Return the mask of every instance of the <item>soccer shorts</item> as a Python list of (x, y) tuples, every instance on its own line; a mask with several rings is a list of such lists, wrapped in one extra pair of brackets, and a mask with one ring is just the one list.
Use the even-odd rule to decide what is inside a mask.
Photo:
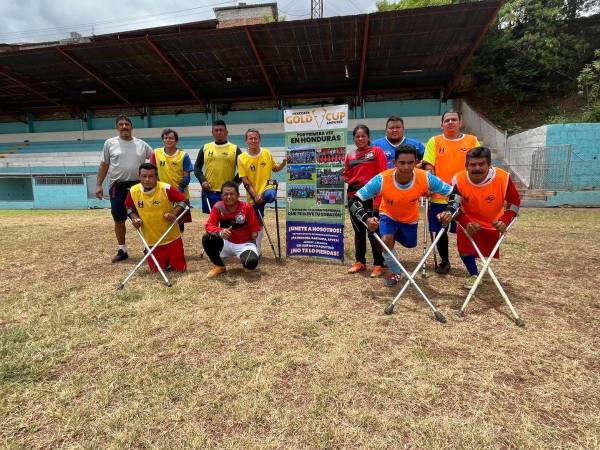
[[(481, 229), (474, 234), (473, 239), (484, 257), (488, 257), (496, 244), (500, 236), (500, 231), (481, 228)], [(478, 257), (476, 250), (473, 247), (463, 229), (459, 227), (457, 234), (457, 246), (460, 254), (469, 254)], [(494, 258), (499, 258), (499, 249), (494, 256)]]
[(379, 229), (381, 236), (393, 235), (396, 242), (398, 242), (403, 246), (407, 248), (413, 248), (417, 246), (417, 236), (418, 224), (416, 223), (412, 224), (402, 223), (392, 219), (386, 215), (382, 214), (380, 217)]
[[(437, 215), (447, 210), (447, 203), (442, 204), (430, 202), (429, 201), (428, 218), (429, 232), (437, 233), (441, 230), (442, 226), (441, 222), (437, 219)], [(449, 231), (456, 234), (456, 223), (453, 221), (450, 226)]]
[(242, 253), (247, 250), (251, 250), (258, 255), (259, 252), (255, 243), (249, 242), (236, 244), (231, 242), (227, 240), (223, 240), (224, 244), (219, 256), (223, 259), (234, 256), (239, 258)]
[(127, 221), (127, 214), (125, 202), (130, 188), (140, 181), (117, 181), (112, 184), (109, 189), (111, 208), (111, 212), (114, 222)]
[[(160, 266), (163, 271), (169, 264), (172, 270), (178, 272), (183, 272), (187, 269), (184, 251), (183, 242), (181, 238), (179, 238), (165, 245), (159, 245), (153, 253)], [(158, 270), (151, 256), (147, 259), (151, 272), (157, 272)]]

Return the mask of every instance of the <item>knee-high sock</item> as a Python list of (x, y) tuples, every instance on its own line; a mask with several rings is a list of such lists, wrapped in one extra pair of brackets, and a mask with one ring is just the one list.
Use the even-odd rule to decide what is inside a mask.
[[(396, 274), (398, 274), (402, 273), (402, 271), (400, 267), (396, 261), (395, 261), (387, 251), (383, 251), (383, 258), (389, 270)], [(399, 259), (397, 252), (393, 249), (392, 252), (397, 259)]]
[(461, 256), (461, 258), (470, 275), (478, 275), (478, 270), (475, 258), (473, 255), (468, 255), (464, 256)]
[(448, 238), (448, 233), (444, 232), (443, 236), (441, 237), (436, 246), (437, 249), (442, 261), (448, 261), (449, 259), (449, 252), (448, 247), (449, 243)]
[(224, 245), (224, 241), (221, 237), (208, 233), (203, 236), (202, 241), (203, 247), (207, 255), (214, 265), (224, 267), (225, 265), (223, 261), (220, 256), (220, 252), (222, 251)]

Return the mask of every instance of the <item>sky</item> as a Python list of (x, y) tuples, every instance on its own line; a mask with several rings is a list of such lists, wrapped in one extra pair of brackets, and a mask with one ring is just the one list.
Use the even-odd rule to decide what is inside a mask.
[[(0, 15), (3, 19), (3, 26), (0, 30), (0, 43), (18, 43), (52, 41), (67, 38), (71, 32), (77, 32), (84, 36), (87, 36), (204, 20), (215, 18), (213, 8), (237, 5), (238, 1), (211, 0), (132, 0), (17, 0), (11, 1), (3, 0), (0, 4)], [(322, 0), (324, 5), (324, 17), (359, 14), (376, 11), (375, 0)], [(285, 16), (287, 21), (310, 18), (310, 0), (281, 0), (277, 2), (280, 16)], [(247, 4), (270, 3), (262, 0), (245, 0)]]

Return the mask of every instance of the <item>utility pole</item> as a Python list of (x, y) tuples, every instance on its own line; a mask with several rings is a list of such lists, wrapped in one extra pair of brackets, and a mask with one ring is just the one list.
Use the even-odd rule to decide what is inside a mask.
[(318, 19), (323, 17), (323, 0), (311, 0), (311, 19)]

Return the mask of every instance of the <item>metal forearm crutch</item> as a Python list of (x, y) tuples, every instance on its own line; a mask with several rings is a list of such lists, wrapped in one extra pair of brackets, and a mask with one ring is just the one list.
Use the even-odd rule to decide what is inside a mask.
[[(212, 210), (209, 199), (208, 198), (208, 194), (206, 197), (207, 207), (208, 205), (209, 214), (210, 214)], [(201, 260), (204, 256), (204, 249), (202, 249), (200, 256)]]
[[(441, 231), (437, 233), (436, 237), (431, 244), (420, 261), (419, 262), (411, 275), (413, 279), (418, 273), (421, 267), (421, 265), (425, 264), (427, 259), (441, 238), (443, 234), (447, 232), (448, 227), (443, 227)], [(385, 308), (384, 313), (388, 315), (393, 314), (396, 302), (400, 300), (401, 297), (412, 282), (415, 283), (412, 279), (408, 279), (393, 301)], [(458, 215), (458, 210), (452, 214), (451, 221)], [(440, 320), (441, 322), (445, 322), (445, 317), (444, 320)], [(435, 315), (435, 309), (434, 312)], [(437, 314), (436, 317), (437, 320)]]
[(281, 249), (280, 228), (279, 221), (278, 206), (278, 202), (277, 198), (278, 194), (278, 184), (277, 180), (273, 180), (275, 187), (276, 192), (274, 204), (275, 208), (276, 222), (277, 244), (278, 250), (278, 255), (280, 262), (281, 260)]
[[(173, 286), (164, 273), (158, 262), (153, 254), (152, 253), (151, 257), (153, 261), (164, 280), (166, 285), (169, 287)], [(139, 228), (138, 228), (134, 226), (134, 227), (138, 234), (147, 252), (150, 251), (150, 248), (142, 233)], [(129, 218), (132, 224), (133, 224), (133, 219)]]
[[(271, 248), (274, 255), (275, 261), (278, 262), (279, 260), (277, 255), (271, 238), (265, 223), (263, 217), (258, 208), (257, 207), (256, 211), (264, 230), (269, 242)], [(248, 193), (252, 199), (255, 205), (256, 205), (256, 201), (255, 196), (251, 194), (249, 190), (247, 190)], [(260, 253), (260, 249), (258, 249), (259, 251)]]
[[(428, 217), (428, 197), (424, 197), (424, 209), (425, 209), (423, 229), (423, 255), (426, 255), (427, 251), (427, 239)], [(427, 278), (426, 265), (426, 260), (425, 258), (422, 268), (422, 275), (421, 273), (422, 278)]]
[(490, 266), (492, 261), (502, 242), (506, 236), (508, 231), (516, 221), (516, 216), (507, 227), (505, 232), (501, 234), (489, 257), (486, 259), (483, 255), (472, 237), (467, 232), (465, 228), (460, 224), (457, 224), (460, 226), (472, 245), (479, 257), (484, 263), (482, 268), (475, 282), (471, 288), (466, 299), (458, 313), (460, 316), (464, 316), (466, 307), (478, 288), (484, 275), (487, 271), (497, 288), (500, 294), (508, 306), (515, 319), (515, 323), (519, 326), (525, 326), (525, 322), (519, 316), (499, 282)]
[[(384, 250), (388, 253), (400, 268), (404, 275), (407, 277), (408, 281), (407, 283), (412, 283), (416, 289), (423, 298), (428, 305), (433, 310), (435, 318), (440, 322), (445, 323), (446, 319), (444, 315), (434, 306), (425, 294), (414, 280), (412, 275), (407, 271), (397, 258), (395, 254), (388, 247), (378, 234), (370, 231), (366, 223), (361, 219), (357, 218), (367, 229), (368, 232), (373, 235), (380, 244)], [(389, 307), (386, 308), (386, 312)]]
[(118, 285), (117, 289), (122, 289), (129, 280), (142, 265), (153, 253), (160, 244), (169, 233), (172, 229), (189, 209), (187, 204), (184, 209), (176, 218), (168, 228), (165, 232), (148, 252), (144, 256), (126, 278)]

